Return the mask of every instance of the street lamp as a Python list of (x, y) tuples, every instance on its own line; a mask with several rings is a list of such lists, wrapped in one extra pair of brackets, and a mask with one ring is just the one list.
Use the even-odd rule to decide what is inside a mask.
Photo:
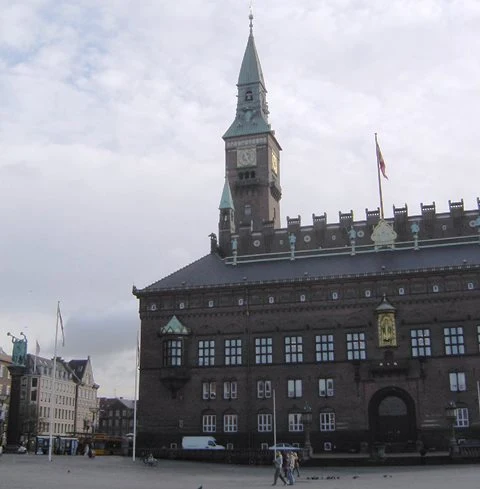
[(302, 423), (304, 427), (305, 433), (305, 443), (304, 441), (305, 448), (305, 453), (310, 457), (312, 449), (310, 439), (310, 429), (312, 422), (312, 409), (310, 405), (306, 402), (303, 409), (302, 416)]
[(455, 433), (455, 423), (457, 419), (457, 408), (455, 402), (451, 401), (445, 408), (445, 417), (451, 426), (451, 432), (450, 436), (449, 445), (451, 455), (457, 454), (459, 451)]
[(95, 435), (96, 429), (98, 422), (97, 415), (100, 409), (97, 407), (90, 407), (89, 409), (92, 414), (92, 436)]

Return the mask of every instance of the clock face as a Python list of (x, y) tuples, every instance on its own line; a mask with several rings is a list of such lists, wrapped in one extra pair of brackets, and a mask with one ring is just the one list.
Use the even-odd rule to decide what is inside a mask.
[(275, 152), (272, 151), (271, 159), (271, 163), (272, 171), (275, 175), (278, 175), (278, 158)]
[(256, 148), (244, 148), (237, 150), (237, 166), (240, 167), (256, 166)]

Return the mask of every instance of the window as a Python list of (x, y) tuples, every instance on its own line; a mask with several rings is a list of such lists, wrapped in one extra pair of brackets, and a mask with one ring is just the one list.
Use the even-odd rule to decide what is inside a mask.
[(212, 433), (216, 432), (216, 415), (212, 414), (207, 414), (209, 415), (203, 415), (202, 420), (202, 428), (204, 433)]
[(466, 377), (464, 372), (453, 372), (449, 374), (450, 387), (450, 391), (455, 392), (466, 391)]
[(367, 298), (371, 297), (371, 292), (368, 288), (366, 291), (365, 289), (365, 297)]
[(470, 281), (467, 285), (467, 289), (469, 290), (473, 290), (474, 288), (474, 284), (471, 282)]
[(463, 329), (462, 327), (451, 327), (449, 328), (444, 328), (444, 332), (445, 352), (446, 355), (463, 355), (465, 352)]
[(456, 416), (455, 427), (468, 427), (469, 425), (469, 419), (468, 408), (464, 407), (458, 407), (456, 410)]
[(225, 381), (224, 384), (224, 391), (223, 395), (224, 399), (237, 399), (237, 382), (235, 381)]
[(480, 326), (477, 326), (477, 338), (478, 348), (480, 352)]
[(215, 358), (215, 340), (201, 340), (198, 344), (198, 366), (213, 366)]
[(242, 339), (225, 339), (225, 365), (242, 365)]
[(399, 295), (404, 295), (405, 293), (405, 289), (402, 287), (401, 286), (398, 290)]
[(306, 297), (305, 294), (301, 294), (300, 297), (300, 302), (304, 302), (306, 301)]
[(334, 361), (334, 344), (333, 335), (318, 335), (315, 337), (316, 347), (315, 345), (316, 353), (316, 362), (323, 362)]
[(272, 394), (271, 380), (260, 380), (258, 381), (257, 382), (257, 398), (262, 399), (271, 398)]
[(365, 333), (346, 333), (347, 347), (347, 356), (348, 360), (366, 360), (366, 348)]
[(292, 413), (288, 415), (288, 420), (289, 432), (302, 432), (304, 429), (302, 422), (302, 414), (300, 413)]
[(324, 412), (320, 413), (320, 431), (326, 432), (327, 431), (335, 431), (335, 413), (333, 412)]
[(275, 298), (273, 296), (269, 296), (269, 299), (268, 297), (269, 304), (274, 304), (275, 302)]
[(334, 394), (334, 383), (333, 379), (329, 378), (322, 378), (320, 379), (319, 380), (319, 396), (322, 397), (332, 397)]
[(303, 362), (303, 338), (300, 336), (293, 336), (289, 337), (285, 337), (285, 363), (299, 363)]
[(272, 338), (268, 337), (269, 338), (255, 338), (255, 364), (271, 364), (272, 362), (273, 343)]
[(182, 366), (182, 340), (174, 339), (176, 340), (168, 340), (164, 342), (163, 362), (164, 366)]
[(224, 416), (224, 432), (237, 432), (238, 430), (238, 415), (236, 414), (227, 414), (225, 415)]
[(213, 308), (214, 306), (214, 302), (213, 300), (209, 300), (208, 302), (208, 306), (209, 308)]
[(216, 398), (216, 383), (215, 381), (212, 381), (208, 382), (203, 382), (202, 385), (202, 398), (205, 400), (212, 399), (212, 400)]
[(300, 379), (291, 379), (287, 381), (288, 389), (288, 397), (291, 398), (298, 398), (302, 397), (302, 380)]
[(258, 414), (257, 419), (257, 428), (258, 432), (271, 432), (272, 430), (272, 414)]
[(338, 300), (338, 292), (332, 292), (332, 299), (334, 300)]
[(437, 285), (433, 285), (432, 289), (434, 293), (438, 293), (439, 291), (439, 286)]
[(430, 329), (416, 329), (410, 331), (411, 343), (411, 354), (413, 358), (422, 357), (426, 357), (431, 356), (431, 348)]

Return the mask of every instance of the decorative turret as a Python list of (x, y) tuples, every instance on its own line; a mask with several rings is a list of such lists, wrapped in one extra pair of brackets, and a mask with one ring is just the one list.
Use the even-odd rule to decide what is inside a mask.
[(231, 254), (231, 246), (232, 236), (235, 232), (235, 210), (230, 187), (228, 180), (226, 177), (219, 207), (219, 243), (220, 253), (225, 256)]
[(235, 229), (249, 225), (253, 231), (260, 231), (263, 227), (264, 222), (272, 221), (275, 228), (280, 228), (280, 211), (279, 202), (281, 198), (280, 175), (280, 154), (281, 148), (277, 141), (268, 121), (269, 112), (266, 97), (267, 91), (253, 35), (253, 16), (250, 12), (250, 32), (242, 62), (237, 85), (238, 94), (235, 119), (224, 135), (226, 155), (226, 176), (230, 188), (235, 211)]

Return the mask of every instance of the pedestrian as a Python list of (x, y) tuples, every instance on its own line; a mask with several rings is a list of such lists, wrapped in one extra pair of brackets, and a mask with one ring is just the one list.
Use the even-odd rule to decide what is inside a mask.
[(289, 485), (293, 485), (295, 481), (293, 473), (295, 463), (294, 461), (293, 452), (288, 452), (287, 455), (287, 480)]
[(274, 475), (274, 481), (272, 485), (276, 485), (278, 479), (279, 477), (284, 484), (284, 485), (288, 485), (285, 479), (282, 474), (283, 458), (280, 452), (277, 451), (275, 454), (274, 463), (275, 470)]
[(293, 452), (294, 462), (294, 475), (296, 471), (297, 477), (300, 477), (299, 468), (299, 457), (297, 452)]

